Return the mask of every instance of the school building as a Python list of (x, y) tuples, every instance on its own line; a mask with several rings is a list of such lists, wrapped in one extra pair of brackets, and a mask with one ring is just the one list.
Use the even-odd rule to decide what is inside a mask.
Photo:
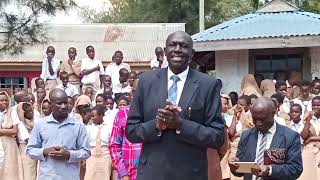
[(26, 47), (24, 53), (16, 56), (4, 56), (0, 57), (0, 88), (8, 88), (17, 89), (30, 87), (31, 79), (40, 75), (41, 71), (41, 63), (46, 57), (46, 48), (50, 45), (54, 46), (56, 50), (56, 56), (60, 61), (68, 59), (67, 51), (69, 47), (74, 47), (77, 49), (78, 59), (87, 57), (85, 49), (88, 45), (94, 46), (97, 59), (101, 60), (105, 66), (111, 62), (111, 58), (115, 51), (120, 50), (123, 52), (124, 57), (123, 61), (130, 64), (132, 70), (142, 71), (150, 69), (150, 60), (154, 58), (155, 56), (154, 50), (157, 46), (164, 47), (167, 36), (172, 32), (180, 30), (185, 31), (185, 23), (125, 23), (123, 24), (92, 24), (70, 25), (48, 25), (48, 29), (47, 34), (50, 41), (44, 45), (30, 47)]
[(320, 15), (304, 11), (282, 0), (273, 0), (260, 9), (256, 12), (239, 17), (210, 28), (192, 36), (196, 53), (199, 58), (196, 61), (200, 66), (215, 70), (217, 78), (221, 79), (223, 83), (222, 92), (226, 93), (230, 91), (240, 91), (240, 86), (243, 76), (249, 73), (258, 73), (262, 74), (266, 77), (272, 79), (274, 72), (281, 70), (296, 70), (302, 72), (303, 78), (307, 80), (311, 80), (316, 77), (320, 77)]

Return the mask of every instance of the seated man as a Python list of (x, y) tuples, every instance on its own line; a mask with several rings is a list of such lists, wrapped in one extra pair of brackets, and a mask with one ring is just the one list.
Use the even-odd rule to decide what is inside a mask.
[[(284, 126), (277, 124), (274, 119), (275, 109), (272, 100), (268, 98), (260, 98), (252, 105), (251, 110), (252, 116), (255, 127), (243, 132), (239, 143), (236, 157), (230, 159), (229, 164), (231, 172), (236, 176), (244, 176), (244, 180), (260, 179), (287, 180), (295, 180), (300, 176), (303, 170), (302, 164), (301, 149), (300, 138), (299, 134)], [(252, 169), (250, 174), (237, 173), (236, 170), (240, 167), (234, 162), (240, 162), (256, 162), (261, 168), (262, 170)], [(276, 157), (275, 161), (265, 157), (265, 152), (266, 150), (272, 154), (274, 152), (285, 153), (283, 158)]]

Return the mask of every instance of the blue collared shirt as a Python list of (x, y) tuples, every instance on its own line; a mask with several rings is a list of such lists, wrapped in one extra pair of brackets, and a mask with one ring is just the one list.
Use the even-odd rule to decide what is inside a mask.
[[(80, 159), (81, 160), (89, 158), (90, 154), (90, 146), (86, 130), (84, 125), (79, 121), (75, 119), (69, 115), (67, 119), (64, 122), (60, 123), (53, 118), (52, 114), (39, 120), (34, 126), (26, 148), (26, 153), (33, 159), (40, 161), (39, 180), (79, 180)], [(44, 148), (54, 147), (52, 146), (62, 146), (70, 151), (70, 159), (66, 161), (55, 160), (49, 157), (44, 157), (43, 152)]]

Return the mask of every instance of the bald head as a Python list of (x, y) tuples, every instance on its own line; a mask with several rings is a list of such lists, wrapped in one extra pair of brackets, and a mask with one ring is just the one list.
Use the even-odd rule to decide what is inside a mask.
[(28, 94), (26, 90), (21, 90), (17, 92), (14, 94), (14, 99), (17, 103), (22, 102), (27, 102), (28, 100), (28, 96), (27, 96)]
[(167, 38), (166, 42), (166, 46), (169, 44), (174, 37), (180, 37), (184, 39), (189, 43), (190, 43), (192, 49), (193, 47), (193, 41), (190, 35), (183, 31), (178, 31), (171, 33)]
[(56, 88), (52, 90), (51, 91), (49, 94), (49, 98), (50, 102), (54, 102), (58, 99), (61, 99), (66, 98), (66, 100), (68, 96), (67, 95), (64, 90), (63, 90)]
[(274, 105), (273, 101), (269, 98), (263, 97), (258, 98), (252, 105), (251, 110), (252, 111), (266, 111), (270, 112), (274, 111)]
[(253, 122), (255, 126), (259, 132), (264, 133), (268, 132), (269, 129), (273, 126), (274, 122), (275, 106), (273, 102), (270, 98), (260, 97), (254, 103), (251, 108), (251, 111)]

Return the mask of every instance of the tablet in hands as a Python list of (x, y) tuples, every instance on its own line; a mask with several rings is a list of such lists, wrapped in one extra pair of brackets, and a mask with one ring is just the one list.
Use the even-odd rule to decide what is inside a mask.
[(249, 173), (253, 172), (250, 170), (253, 169), (261, 170), (260, 166), (255, 162), (235, 162), (233, 163), (239, 165), (239, 168), (235, 171), (238, 173)]

